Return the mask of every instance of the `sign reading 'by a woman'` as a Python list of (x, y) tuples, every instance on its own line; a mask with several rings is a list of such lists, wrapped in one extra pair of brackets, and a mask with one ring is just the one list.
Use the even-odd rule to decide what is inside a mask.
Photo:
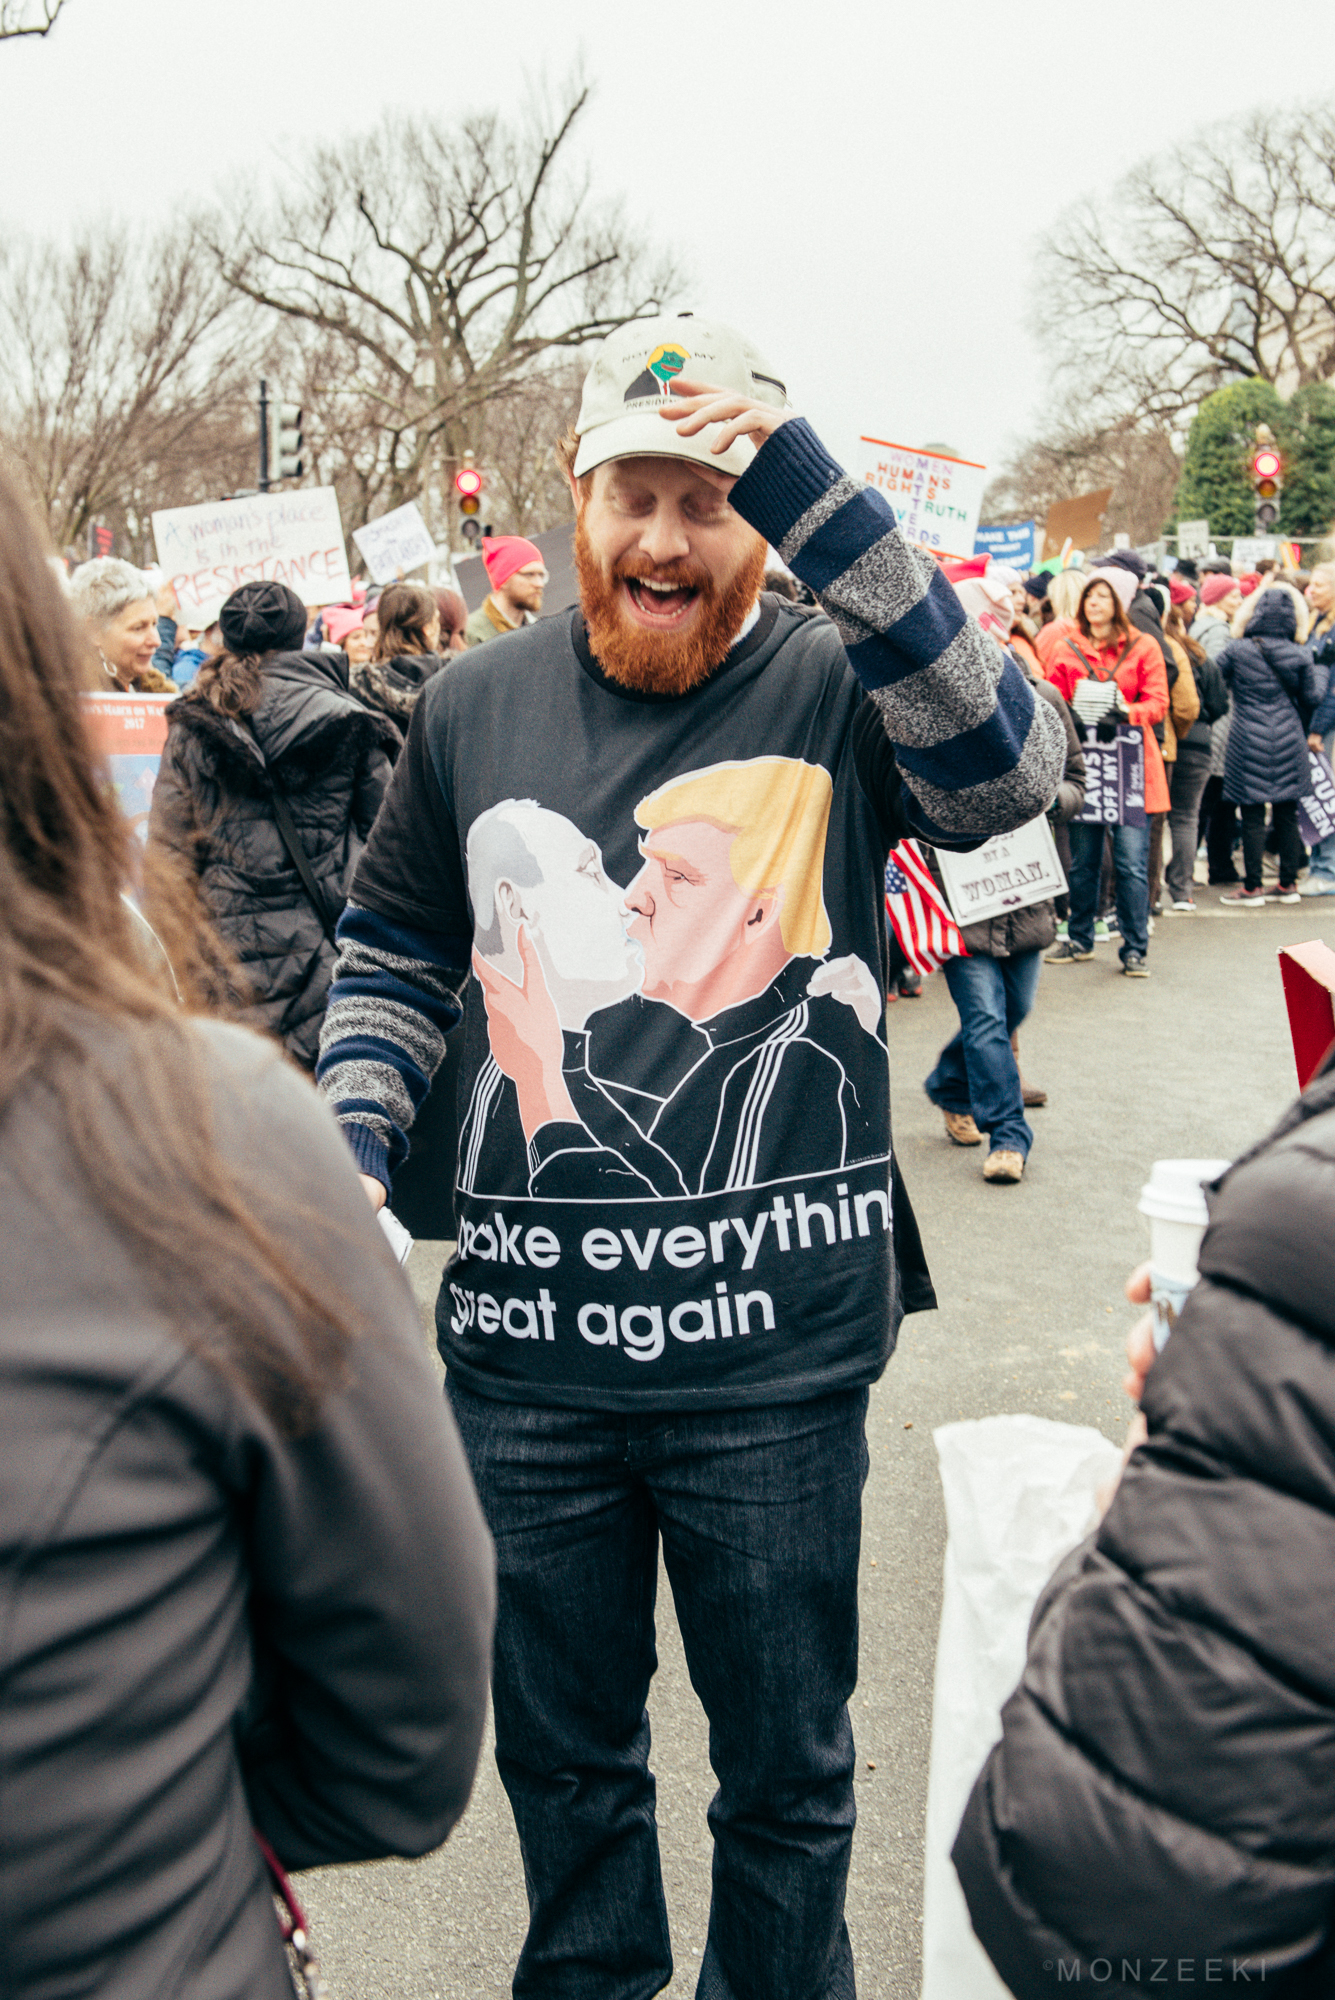
[(286, 491), (154, 512), (152, 522), (159, 563), (176, 592), (184, 625), (199, 630), (214, 620), (223, 600), (242, 583), (257, 580), (285, 582), (309, 606), (344, 602), (352, 591), (336, 495), (331, 488)]

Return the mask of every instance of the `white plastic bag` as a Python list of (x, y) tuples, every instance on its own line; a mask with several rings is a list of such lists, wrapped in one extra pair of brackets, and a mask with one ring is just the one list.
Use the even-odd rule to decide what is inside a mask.
[(1097, 1431), (1026, 1415), (1005, 1415), (948, 1425), (935, 1431), (947, 1520), (943, 1602), (936, 1663), (926, 1829), (922, 2000), (1008, 2000), (1007, 1992), (973, 1934), (962, 1892), (949, 1857), (969, 1793), (991, 1746), (1000, 1737), (1000, 1710), (1021, 1677), (1033, 1604), (1057, 1565), (1095, 1524), (1097, 1489), (1115, 1476), (1122, 1454)]

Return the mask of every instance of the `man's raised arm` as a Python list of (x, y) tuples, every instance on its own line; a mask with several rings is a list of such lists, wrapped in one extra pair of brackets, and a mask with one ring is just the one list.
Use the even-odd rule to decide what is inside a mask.
[(774, 546), (794, 573), (813, 590), (841, 633), (850, 664), (876, 706), (909, 797), (902, 801), (918, 833), (947, 845), (1013, 830), (1048, 809), (1062, 779), (1066, 745), (1059, 715), (1035, 699), (1021, 668), (966, 613), (932, 556), (906, 541), (887, 502), (874, 488), (843, 473), (806, 422), (765, 406), (734, 404), (699, 385), (680, 383), (683, 431), (721, 422), (718, 450), (746, 433), (763, 449), (728, 494), (732, 507)]

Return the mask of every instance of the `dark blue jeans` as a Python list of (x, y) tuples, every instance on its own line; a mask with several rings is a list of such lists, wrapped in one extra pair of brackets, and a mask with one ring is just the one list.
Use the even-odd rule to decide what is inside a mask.
[(1112, 833), (1116, 908), (1122, 940), (1119, 955), (1124, 962), (1130, 952), (1146, 957), (1148, 949), (1148, 875), (1149, 827), (1102, 826), (1073, 822), (1069, 826), (1072, 865), (1070, 874), (1068, 934), (1071, 942), (1092, 950), (1105, 833)]
[(960, 1019), (960, 1030), (945, 1047), (925, 1085), (927, 1096), (944, 1111), (972, 1114), (980, 1129), (990, 1135), (991, 1149), (1012, 1149), (1027, 1158), (1033, 1142), (1033, 1132), (1024, 1116), (1021, 1079), (1009, 1038), (1032, 1011), (1041, 969), (1041, 949), (1002, 959), (979, 956), (947, 959), (943, 970)]
[(658, 1852), (646, 1698), (656, 1663), (654, 1616), (660, 1535), (692, 1683), (706, 1710), (717, 1791), (707, 1813), (714, 1840), (712, 1904), (696, 2000), (853, 2000), (855, 1974), (842, 1910), (854, 1823), (854, 1748), (847, 1705), (857, 1674), (857, 1591), (867, 1390), (846, 1391), (808, 1404), (742, 1410), (634, 1415), (510, 1404), (477, 1396), (451, 1381), (447, 1387), (498, 1553), (499, 1602), (493, 1689), (498, 1766), (514, 1812), (525, 1868), (531, 1922), (512, 1987), (518, 2000), (650, 2000), (673, 1972)]

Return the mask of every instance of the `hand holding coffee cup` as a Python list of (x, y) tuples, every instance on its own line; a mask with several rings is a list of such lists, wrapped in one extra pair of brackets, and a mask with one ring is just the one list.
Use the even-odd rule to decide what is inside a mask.
[(1154, 1346), (1161, 1351), (1197, 1280), (1199, 1251), (1209, 1218), (1203, 1187), (1223, 1174), (1231, 1163), (1226, 1160), (1188, 1159), (1156, 1161), (1138, 1206), (1150, 1221), (1151, 1243), (1149, 1290)]

